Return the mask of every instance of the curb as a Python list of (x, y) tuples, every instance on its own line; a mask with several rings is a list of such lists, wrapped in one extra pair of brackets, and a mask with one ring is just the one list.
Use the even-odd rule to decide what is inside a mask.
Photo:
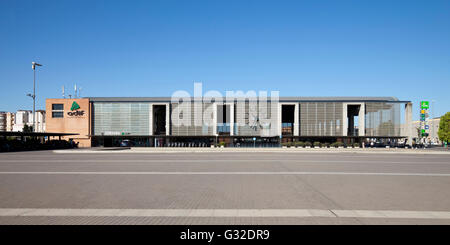
[(310, 148), (312, 149), (296, 148), (274, 148), (270, 149), (266, 148), (162, 148), (127, 148), (123, 147), (118, 149), (114, 148), (108, 149), (92, 149), (62, 150), (54, 150), (53, 153), (119, 153), (138, 154), (164, 153), (168, 154), (173, 153), (212, 153), (216, 152), (221, 153), (301, 153), (324, 154), (349, 153), (358, 154), (410, 154), (433, 155), (450, 155), (450, 151), (435, 151), (425, 150), (403, 149), (361, 149), (349, 149), (345, 148), (341, 149), (318, 149)]

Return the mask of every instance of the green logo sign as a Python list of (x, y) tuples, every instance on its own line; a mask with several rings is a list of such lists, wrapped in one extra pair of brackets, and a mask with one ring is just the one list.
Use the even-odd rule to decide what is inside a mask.
[(66, 113), (70, 116), (83, 116), (84, 114), (84, 110), (80, 110), (79, 111), (80, 107), (76, 101), (75, 100), (72, 104), (72, 105), (70, 109), (71, 111)]
[(421, 109), (428, 109), (429, 107), (429, 101), (421, 101)]
[(80, 107), (75, 101), (74, 101), (72, 105), (70, 110), (73, 111), (81, 108)]

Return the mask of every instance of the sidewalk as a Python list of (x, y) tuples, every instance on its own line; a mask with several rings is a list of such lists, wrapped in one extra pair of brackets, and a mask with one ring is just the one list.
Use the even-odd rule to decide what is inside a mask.
[(272, 153), (318, 153), (322, 154), (331, 153), (348, 153), (371, 154), (426, 154), (441, 155), (450, 154), (450, 150), (420, 149), (386, 148), (234, 148), (200, 148), (196, 147), (188, 148), (177, 147), (173, 148), (169, 147), (132, 147), (131, 149), (103, 148), (86, 148), (66, 150), (54, 150), (53, 153), (102, 153), (100, 154), (109, 153), (211, 153), (215, 152), (228, 153), (247, 152), (245, 153), (254, 152), (259, 152), (263, 153), (267, 152)]

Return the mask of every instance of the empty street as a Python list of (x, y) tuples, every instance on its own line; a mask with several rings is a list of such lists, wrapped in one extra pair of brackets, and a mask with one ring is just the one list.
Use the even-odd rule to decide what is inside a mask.
[(133, 153), (122, 151), (113, 154), (100, 152), (90, 153), (79, 151), (60, 153), (49, 151), (10, 153), (0, 153), (0, 224), (220, 224), (450, 224), (450, 154), (420, 153), (408, 154), (349, 152), (303, 152), (287, 151), (269, 152), (248, 150), (248, 152), (171, 152), (166, 153), (152, 152)]

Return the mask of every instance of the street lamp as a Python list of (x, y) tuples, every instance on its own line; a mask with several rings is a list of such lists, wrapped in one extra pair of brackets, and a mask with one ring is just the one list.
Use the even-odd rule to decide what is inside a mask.
[(36, 127), (35, 123), (36, 123), (35, 104), (35, 100), (36, 96), (35, 91), (35, 79), (36, 81), (35, 68), (37, 66), (42, 66), (42, 65), (35, 62), (32, 62), (32, 67), (34, 75), (33, 84), (33, 95), (29, 94), (26, 95), (29, 96), (33, 98), (33, 132), (36, 132)]

